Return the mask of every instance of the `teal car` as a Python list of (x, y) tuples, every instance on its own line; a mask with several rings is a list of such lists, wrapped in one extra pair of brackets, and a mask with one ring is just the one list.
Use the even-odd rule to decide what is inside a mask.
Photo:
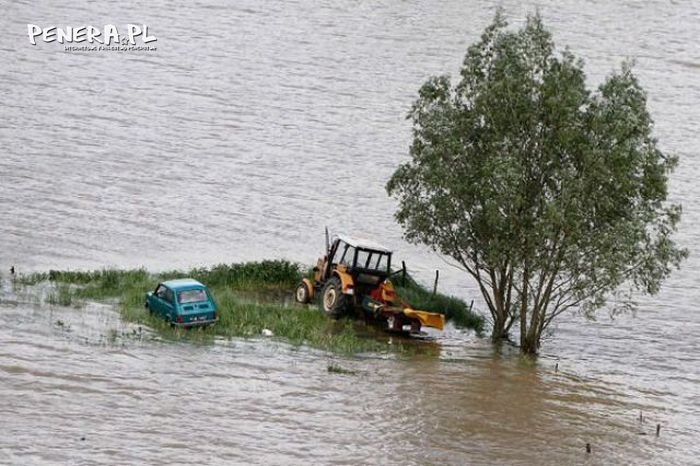
[(187, 327), (210, 325), (218, 321), (218, 316), (215, 303), (207, 287), (195, 279), (182, 279), (170, 280), (159, 283), (155, 290), (146, 294), (145, 307), (152, 313), (163, 317), (174, 326)]

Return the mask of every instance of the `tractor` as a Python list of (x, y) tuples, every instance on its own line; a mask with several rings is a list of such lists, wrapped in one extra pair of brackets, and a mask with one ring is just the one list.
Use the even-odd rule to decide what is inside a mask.
[(295, 291), (295, 300), (305, 305), (316, 299), (320, 310), (330, 317), (338, 318), (344, 315), (353, 315), (376, 321), (391, 331), (418, 334), (423, 326), (444, 329), (444, 314), (415, 310), (407, 303), (399, 299), (390, 280), (392, 251), (372, 241), (356, 239), (345, 235), (338, 235), (330, 242), (326, 230), (326, 254), (319, 258), (315, 267), (313, 280), (304, 278)]

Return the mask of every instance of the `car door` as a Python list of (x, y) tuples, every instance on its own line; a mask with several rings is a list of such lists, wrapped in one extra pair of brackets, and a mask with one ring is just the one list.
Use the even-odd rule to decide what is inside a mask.
[(164, 284), (159, 284), (154, 292), (150, 297), (149, 305), (154, 313), (160, 316), (166, 316), (167, 310), (165, 303), (165, 297), (167, 288)]
[(175, 299), (175, 294), (173, 290), (167, 287), (166, 288), (165, 294), (163, 299), (164, 311), (164, 315), (166, 315), (171, 322), (176, 321), (176, 317), (178, 314), (177, 309), (177, 305)]

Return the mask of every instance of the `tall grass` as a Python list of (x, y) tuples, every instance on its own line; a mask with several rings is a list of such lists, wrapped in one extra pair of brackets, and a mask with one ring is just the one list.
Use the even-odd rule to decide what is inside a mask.
[[(264, 288), (281, 288), (291, 290), (300, 281), (302, 274), (299, 265), (285, 260), (268, 260), (266, 261), (216, 265), (210, 268), (195, 268), (188, 271), (174, 270), (154, 274), (150, 274), (144, 269), (121, 270), (107, 269), (92, 271), (61, 271), (51, 270), (47, 273), (35, 273), (19, 276), (17, 280), (19, 284), (34, 285), (43, 281), (49, 281), (82, 285), (93, 290), (92, 293), (100, 293), (96, 290), (104, 290), (105, 295), (110, 295), (127, 285), (149, 281), (163, 281), (176, 278), (189, 277), (200, 281), (211, 287), (224, 286), (244, 290)], [(100, 297), (96, 295), (87, 297)]]
[[(186, 275), (202, 282), (211, 287), (225, 286), (241, 290), (266, 289), (281, 288), (290, 290), (300, 281), (302, 276), (299, 265), (285, 260), (265, 260), (267, 261), (230, 264), (221, 264), (208, 268), (196, 268), (189, 271)], [(171, 271), (160, 274), (161, 279), (175, 278), (183, 276), (182, 271)]]

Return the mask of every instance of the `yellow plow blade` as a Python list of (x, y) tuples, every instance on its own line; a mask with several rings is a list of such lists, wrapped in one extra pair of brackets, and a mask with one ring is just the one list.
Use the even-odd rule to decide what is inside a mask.
[(422, 326), (430, 327), (440, 329), (438, 330), (443, 330), (445, 322), (445, 318), (443, 314), (435, 313), (424, 311), (415, 310), (410, 308), (404, 308), (403, 313), (406, 317), (419, 320)]

